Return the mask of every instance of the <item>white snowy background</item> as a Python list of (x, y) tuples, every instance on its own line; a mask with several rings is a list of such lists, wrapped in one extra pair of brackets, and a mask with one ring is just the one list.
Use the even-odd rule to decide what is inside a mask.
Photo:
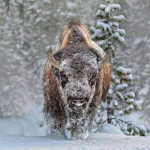
[(147, 130), (147, 137), (135, 137), (125, 136), (118, 128), (111, 125), (105, 125), (101, 131), (101, 133), (92, 133), (88, 139), (84, 141), (72, 141), (65, 139), (60, 135), (51, 135), (47, 134), (47, 130), (42, 111), (43, 103), (42, 80), (42, 73), (46, 57), (46, 52), (50, 45), (55, 45), (62, 30), (66, 24), (71, 18), (75, 17), (81, 20), (89, 26), (94, 25), (95, 17), (95, 13), (99, 5), (106, 2), (103, 0), (75, 0), (77, 1), (69, 0), (45, 0), (41, 1), (27, 0), (2, 0), (0, 3), (0, 149), (25, 149), (66, 149), (70, 150), (79, 149), (126, 149), (130, 150), (134, 149), (139, 150), (150, 150), (150, 140), (149, 136), (150, 126), (150, 60), (150, 0), (121, 0), (123, 1), (115, 0), (114, 1), (122, 6), (122, 14), (126, 17), (126, 21), (123, 26), (127, 33), (125, 45), (117, 45), (116, 58), (118, 65), (131, 68), (134, 80), (132, 86), (138, 99), (142, 100), (143, 104), (141, 111), (132, 114), (124, 117), (124, 119), (136, 122), (138, 124), (143, 124)]

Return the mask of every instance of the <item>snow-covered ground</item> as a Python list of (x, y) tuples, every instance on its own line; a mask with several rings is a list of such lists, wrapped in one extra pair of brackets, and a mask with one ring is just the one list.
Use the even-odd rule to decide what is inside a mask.
[(46, 135), (46, 123), (44, 121), (44, 116), (42, 112), (42, 107), (44, 106), (30, 103), (30, 108), (27, 109), (27, 113), (24, 115), (20, 117), (4, 118), (0, 118), (0, 135), (14, 135), (31, 136), (42, 136)]
[[(18, 118), (1, 118), (0, 121), (0, 150), (54, 150), (108, 150), (150, 150), (150, 138), (149, 136), (145, 137), (138, 137), (126, 136), (116, 127), (112, 125), (104, 125), (103, 130), (102, 128), (101, 133), (93, 133), (85, 140), (68, 140), (62, 136), (57, 134), (53, 134), (47, 135), (47, 129), (45, 124), (43, 120), (42, 107), (41, 105), (34, 105), (35, 107), (30, 108), (27, 113), (23, 116)], [(141, 120), (137, 119), (140, 117), (140, 113), (134, 113), (129, 117), (123, 119), (127, 120), (133, 120), (133, 117), (135, 122), (141, 124)]]
[(64, 138), (64, 137), (60, 135), (52, 134), (48, 136), (24, 137), (26, 136), (14, 136), (6, 135), (0, 136), (0, 150), (150, 150), (150, 137), (134, 137), (122, 135), (115, 135), (104, 133), (92, 133), (87, 140), (68, 140)]

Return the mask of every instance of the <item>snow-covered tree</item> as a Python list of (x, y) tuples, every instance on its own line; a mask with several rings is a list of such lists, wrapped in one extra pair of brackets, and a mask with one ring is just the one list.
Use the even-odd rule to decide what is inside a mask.
[(105, 102), (102, 102), (98, 109), (97, 113), (95, 117), (95, 122), (97, 127), (94, 130), (95, 132), (101, 129), (104, 123), (108, 122), (106, 123), (112, 124), (116, 126), (119, 126), (122, 131), (127, 135), (134, 135), (138, 134), (141, 135), (145, 135), (146, 133), (145, 129), (142, 125), (140, 126), (136, 125), (129, 121), (125, 121), (121, 118), (123, 115), (127, 115), (131, 113), (131, 112), (135, 110), (139, 110), (141, 106), (141, 101), (136, 100), (135, 95), (130, 86), (133, 79), (132, 72), (133, 71), (129, 68), (125, 68), (121, 66), (116, 66), (115, 61), (115, 48), (114, 44), (116, 40), (117, 41), (124, 44), (126, 32), (125, 30), (120, 28), (120, 24), (124, 22), (125, 18), (123, 15), (118, 15), (116, 14), (116, 10), (120, 10), (121, 6), (119, 4), (115, 4), (114, 5), (113, 0), (107, 0), (107, 4), (105, 5), (101, 4), (96, 14), (97, 18), (96, 25), (96, 27), (91, 27), (90, 29), (92, 33), (91, 37), (99, 46), (103, 48), (107, 55), (110, 55), (110, 59), (112, 67), (112, 73), (111, 80), (112, 80), (108, 94)]
[[(0, 38), (1, 38), (0, 43), (0, 60), (1, 66), (0, 75), (1, 73), (0, 80), (1, 84), (0, 89), (0, 95), (1, 93), (0, 102), (0, 117), (21, 116), (27, 112), (27, 106), (28, 102), (32, 101), (32, 102), (41, 100), (42, 97), (41, 92), (42, 87), (37, 84), (37, 79), (35, 75), (29, 70), (28, 66), (29, 62), (33, 59), (32, 55), (33, 51), (33, 46), (34, 40), (30, 39), (31, 35), (35, 35), (33, 29), (32, 33), (28, 31), (30, 30), (29, 25), (31, 26), (31, 22), (27, 19), (29, 19), (25, 10), (30, 6), (22, 0), (11, 1), (1, 1), (0, 4), (1, 18), (0, 16), (1, 21), (0, 32), (1, 33)], [(37, 94), (36, 96), (35, 90)], [(40, 92), (39, 91), (40, 88)]]

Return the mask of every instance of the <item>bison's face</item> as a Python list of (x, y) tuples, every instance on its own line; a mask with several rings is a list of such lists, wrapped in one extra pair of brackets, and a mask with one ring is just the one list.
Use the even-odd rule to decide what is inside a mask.
[[(54, 55), (54, 58), (61, 60), (60, 67), (59, 65), (59, 70), (57, 70), (57, 80), (59, 84), (59, 88), (62, 98), (62, 99), (71, 111), (79, 112), (87, 110), (89, 105), (93, 98), (95, 92), (96, 76), (97, 78), (98, 68), (98, 61), (97, 57), (91, 50), (91, 48), (86, 46), (80, 47), (76, 45), (77, 46), (69, 46)], [(56, 68), (53, 68), (54, 73), (56, 73)]]

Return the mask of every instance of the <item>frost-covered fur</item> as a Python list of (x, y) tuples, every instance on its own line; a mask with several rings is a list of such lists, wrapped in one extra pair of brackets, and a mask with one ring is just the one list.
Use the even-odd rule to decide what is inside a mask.
[[(100, 101), (104, 99), (109, 88), (110, 76), (110, 68), (109, 61), (107, 61), (101, 66), (101, 59), (103, 59), (102, 55), (97, 54), (95, 48), (88, 45), (87, 43), (92, 41), (85, 41), (83, 34), (87, 34), (87, 31), (83, 33), (78, 26), (81, 26), (80, 22), (76, 20), (70, 22), (60, 38), (60, 47), (63, 48), (54, 54), (54, 58), (61, 61), (60, 65), (58, 69), (53, 66), (47, 58), (47, 60), (43, 74), (43, 84), (45, 101), (44, 110), (47, 122), (49, 124), (51, 132), (64, 132), (66, 137), (70, 139), (83, 139), (87, 138), (89, 133), (91, 129), (92, 122), (97, 108), (100, 103)], [(88, 29), (84, 26), (83, 30)], [(65, 36), (67, 34), (69, 35)]]

